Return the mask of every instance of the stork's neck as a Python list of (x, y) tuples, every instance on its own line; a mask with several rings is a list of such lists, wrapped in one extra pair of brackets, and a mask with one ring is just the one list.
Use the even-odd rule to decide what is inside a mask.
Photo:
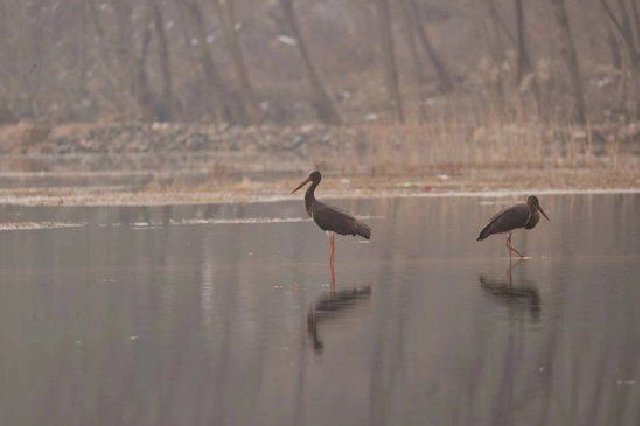
[(307, 188), (305, 196), (305, 208), (309, 216), (312, 217), (312, 207), (315, 202), (315, 197), (314, 192), (319, 183), (315, 182), (311, 182), (313, 183)]

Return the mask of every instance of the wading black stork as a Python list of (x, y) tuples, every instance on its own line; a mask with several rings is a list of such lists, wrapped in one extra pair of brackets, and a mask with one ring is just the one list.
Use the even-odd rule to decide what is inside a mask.
[(507, 243), (506, 244), (509, 250), (509, 257), (512, 258), (512, 251), (516, 253), (521, 259), (525, 257), (511, 245), (512, 232), (517, 229), (533, 229), (537, 224), (540, 217), (540, 212), (549, 222), (550, 220), (540, 205), (537, 197), (533, 195), (528, 197), (527, 202), (523, 204), (518, 204), (501, 211), (493, 217), (480, 233), (476, 241), (481, 241), (494, 234), (508, 233)]
[(331, 281), (332, 289), (335, 289), (335, 271), (334, 267), (335, 245), (335, 234), (359, 236), (369, 239), (371, 235), (371, 230), (368, 225), (359, 221), (355, 218), (337, 209), (316, 200), (314, 194), (316, 187), (320, 184), (322, 177), (320, 172), (314, 171), (297, 187), (291, 191), (294, 193), (311, 181), (311, 185), (307, 188), (305, 196), (305, 207), (308, 214), (322, 230), (326, 231), (329, 238), (329, 251), (331, 274)]

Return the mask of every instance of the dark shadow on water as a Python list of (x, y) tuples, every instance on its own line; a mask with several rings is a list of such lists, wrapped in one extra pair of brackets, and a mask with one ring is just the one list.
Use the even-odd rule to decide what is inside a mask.
[(307, 331), (313, 346), (314, 350), (318, 353), (322, 352), (324, 345), (319, 336), (318, 329), (320, 323), (333, 318), (347, 311), (361, 300), (368, 299), (371, 294), (371, 290), (370, 286), (362, 286), (342, 290), (335, 292), (331, 291), (323, 294), (318, 298), (314, 304), (309, 307), (307, 314)]
[(541, 313), (541, 303), (538, 290), (534, 283), (530, 280), (512, 280), (511, 268), (508, 269), (507, 278), (493, 278), (480, 275), (479, 280), (481, 288), (496, 301), (511, 308), (520, 309), (528, 309), (532, 322), (539, 322)]

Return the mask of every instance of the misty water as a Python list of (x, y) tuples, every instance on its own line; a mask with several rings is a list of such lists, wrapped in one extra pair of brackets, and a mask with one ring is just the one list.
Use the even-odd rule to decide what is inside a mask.
[[(509, 267), (504, 236), (494, 236), (481, 243), (474, 242), (479, 230), (494, 212), (525, 197), (439, 197), (333, 201), (337, 205), (366, 218), (374, 231), (370, 242), (339, 236), (336, 243), (337, 293), (329, 294), (328, 243), (326, 235), (307, 219), (302, 202), (146, 207), (0, 207), (5, 226), (0, 234), (0, 425), (492, 425), (523, 424), (638, 425), (640, 409), (640, 195), (620, 195), (542, 195), (539, 200), (552, 221), (541, 220), (536, 229), (514, 235), (514, 246), (531, 257)], [(15, 230), (11, 222), (32, 224)]]

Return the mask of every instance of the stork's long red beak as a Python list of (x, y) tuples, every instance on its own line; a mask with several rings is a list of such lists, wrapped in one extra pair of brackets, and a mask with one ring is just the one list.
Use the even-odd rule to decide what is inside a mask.
[(291, 193), (293, 194), (294, 193), (301, 188), (307, 184), (310, 180), (308, 177), (307, 179), (306, 179), (300, 183), (300, 185), (294, 189), (293, 189)]
[(544, 211), (539, 205), (538, 208), (541, 213), (547, 220), (548, 221), (550, 221), (550, 219)]

